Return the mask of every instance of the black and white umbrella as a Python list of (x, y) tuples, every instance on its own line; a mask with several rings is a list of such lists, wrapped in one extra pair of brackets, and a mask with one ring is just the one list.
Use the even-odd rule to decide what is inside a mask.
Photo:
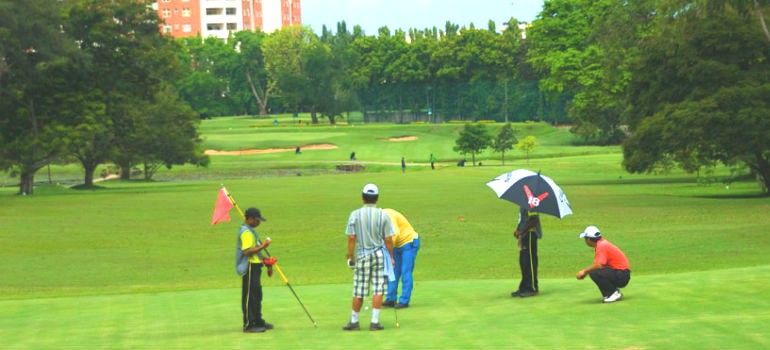
[(526, 169), (518, 169), (501, 175), (486, 184), (496, 193), (499, 198), (513, 202), (530, 211), (548, 214), (561, 218), (572, 213), (568, 199), (562, 189), (550, 178)]

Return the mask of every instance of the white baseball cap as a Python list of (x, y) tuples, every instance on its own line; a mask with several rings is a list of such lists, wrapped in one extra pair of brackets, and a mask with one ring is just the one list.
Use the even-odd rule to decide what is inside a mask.
[(584, 231), (584, 232), (580, 234), (579, 238), (601, 238), (601, 234), (599, 230), (596, 226), (587, 226)]
[(374, 184), (370, 183), (365, 185), (362, 192), (364, 194), (374, 195), (378, 195), (379, 193), (378, 187)]

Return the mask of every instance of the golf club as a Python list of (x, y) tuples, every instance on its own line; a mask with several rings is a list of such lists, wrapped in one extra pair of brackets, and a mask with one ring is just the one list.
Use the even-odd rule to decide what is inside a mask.
[(400, 328), (400, 325), (398, 319), (398, 314), (397, 309), (394, 304), (393, 310), (394, 309), (395, 320), (395, 324), (396, 328)]

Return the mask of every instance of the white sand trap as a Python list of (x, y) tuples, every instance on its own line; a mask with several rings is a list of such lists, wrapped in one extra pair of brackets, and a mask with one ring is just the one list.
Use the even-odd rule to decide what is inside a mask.
[[(206, 155), (244, 155), (263, 154), (285, 152), (292, 152), (296, 149), (292, 147), (290, 148), (280, 148), (258, 149), (247, 149), (235, 151), (229, 151), (207, 150), (205, 152)], [(313, 150), (324, 150), (337, 149), (338, 146), (331, 144), (314, 144), (312, 145), (300, 146), (300, 151)]]
[(389, 137), (388, 141), (393, 142), (397, 142), (414, 141), (418, 139), (416, 136), (404, 136), (406, 137), (390, 138)]

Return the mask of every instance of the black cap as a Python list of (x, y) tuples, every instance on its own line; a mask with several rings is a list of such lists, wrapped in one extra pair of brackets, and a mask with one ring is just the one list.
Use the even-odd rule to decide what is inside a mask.
[(261, 213), (259, 209), (252, 207), (246, 210), (244, 215), (246, 219), (251, 218), (256, 218), (261, 221), (266, 221), (266, 219), (261, 216)]

